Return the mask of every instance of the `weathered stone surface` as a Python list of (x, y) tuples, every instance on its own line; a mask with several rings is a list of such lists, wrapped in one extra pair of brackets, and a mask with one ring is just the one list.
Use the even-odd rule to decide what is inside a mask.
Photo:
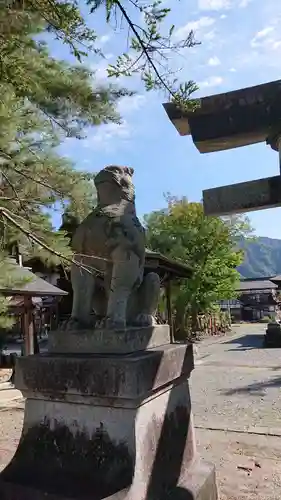
[[(218, 494), (216, 484), (216, 478), (214, 466), (203, 461), (199, 460), (195, 460), (188, 470), (183, 480), (180, 480), (177, 484), (173, 486), (161, 496), (161, 500), (218, 500)], [(47, 493), (43, 493), (38, 490), (27, 488), (23, 486), (5, 482), (0, 480), (0, 486), (1, 500), (73, 500), (69, 497)], [(131, 488), (127, 488), (102, 500), (139, 500), (139, 497), (133, 498)], [(95, 496), (92, 496), (81, 498), (81, 500), (95, 500)], [(151, 496), (144, 500), (159, 500), (159, 498)]]
[(226, 215), (236, 213), (242, 213), (259, 210), (273, 208), (281, 206), (281, 176), (272, 177), (256, 180), (225, 186), (209, 189), (203, 191), (203, 202), (205, 214), (214, 216), (221, 215)]
[(112, 353), (126, 354), (158, 347), (170, 343), (170, 336), (169, 325), (156, 325), (154, 326), (133, 328), (115, 331), (111, 330), (87, 330), (69, 331), (59, 330), (49, 333), (48, 346), (49, 353), (91, 354), (93, 353), (97, 354)]
[(111, 438), (102, 422), (89, 434), (87, 427), (83, 430), (79, 418), (73, 422), (72, 428), (67, 424), (62, 415), (57, 419), (45, 419), (35, 422), (26, 421), (18, 449), (14, 458), (1, 475), (3, 481), (7, 481), (11, 478), (15, 483), (34, 487), (44, 491), (76, 498), (90, 497), (94, 491), (95, 498), (103, 498), (131, 484), (134, 470), (134, 458), (131, 450), (129, 450), (125, 442)]
[(152, 396), (155, 392), (179, 379), (188, 379), (194, 365), (193, 362), (192, 345), (174, 344), (127, 355), (94, 355), (90, 356), (74, 355), (70, 356), (54, 355), (36, 355), (17, 359), (16, 380), (15, 385), (27, 397), (48, 399), (69, 402), (79, 401), (84, 404), (98, 404), (116, 406), (124, 405), (137, 406), (143, 400)]
[(276, 323), (269, 323), (267, 327), (266, 333), (264, 337), (264, 347), (267, 348), (280, 348), (281, 346), (281, 328), (280, 324)]
[[(75, 498), (83, 500), (100, 500), (109, 497), (113, 500), (184, 499), (216, 500), (216, 489), (213, 471), (198, 462), (193, 427), (188, 380), (179, 378), (172, 385), (164, 386), (150, 398), (135, 408), (117, 408), (78, 404), (61, 401), (47, 401), (43, 399), (27, 399), (23, 431), (19, 447), (12, 461), (1, 475), (0, 489), (1, 499), (41, 500), (41, 498), (52, 500)], [(9, 483), (12, 483), (13, 495), (7, 496), (10, 491)]]
[[(135, 203), (135, 189), (132, 181), (133, 169), (128, 167), (114, 166), (109, 166), (100, 171), (94, 180), (97, 191), (97, 205), (94, 209), (78, 227), (72, 239), (74, 258), (77, 264), (73, 264), (71, 272), (71, 279), (73, 291), (73, 300), (71, 317), (65, 326), (67, 330), (82, 330), (90, 328), (124, 329), (127, 325), (134, 326), (150, 326), (156, 324), (155, 316), (160, 294), (160, 280), (157, 273), (150, 272), (144, 276), (145, 246), (145, 231), (137, 217)], [(94, 318), (91, 311), (95, 313)]]
[(31, 356), (17, 360), (16, 385), (27, 398), (22, 436), (14, 458), (0, 476), (0, 498), (4, 500), (156, 500), (217, 500), (214, 470), (200, 462), (196, 449), (188, 379), (193, 368), (192, 345), (174, 344), (125, 355), (53, 355)]
[(195, 145), (201, 153), (211, 152), (236, 148), (265, 141), (272, 132), (272, 130), (280, 130), (281, 97), (281, 80), (273, 82), (201, 98), (195, 111), (186, 113), (171, 103), (164, 104), (166, 112), (180, 134), (187, 135), (191, 133)]

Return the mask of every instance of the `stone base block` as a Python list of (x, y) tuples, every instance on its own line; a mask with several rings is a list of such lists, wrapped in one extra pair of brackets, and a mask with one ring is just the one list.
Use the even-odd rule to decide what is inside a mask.
[(25, 416), (21, 439), (15, 456), (0, 476), (0, 499), (11, 500), (103, 500), (175, 500), (216, 500), (214, 472), (198, 461), (192, 416), (188, 379), (193, 368), (192, 345), (174, 344), (136, 353), (119, 355), (36, 355), (18, 359), (16, 370), (16, 386), (26, 397)]
[[(176, 484), (169, 489), (165, 491), (161, 488), (153, 493), (148, 491), (145, 500), (218, 500), (218, 495), (216, 481), (215, 470), (214, 466), (205, 462), (197, 459), (190, 467), (184, 478), (179, 478)], [(23, 486), (1, 481), (0, 477), (0, 496), (1, 500), (73, 500), (73, 497), (69, 497), (51, 494)], [(107, 497), (97, 497), (94, 493), (87, 497), (80, 497), (80, 500), (140, 500), (139, 495), (133, 496), (130, 487)]]
[(47, 401), (85, 405), (96, 407), (120, 407), (137, 408), (147, 399), (155, 396), (175, 383), (188, 379), (194, 366), (193, 359), (192, 345), (172, 344), (150, 350), (121, 355), (71, 355), (47, 354), (22, 357), (17, 359), (15, 384), (27, 399), (37, 399)]
[(69, 331), (59, 330), (49, 333), (48, 340), (48, 352), (56, 354), (64, 353), (89, 354), (102, 354), (111, 353), (124, 354), (131, 353), (148, 349), (152, 349), (170, 343), (170, 332), (169, 325), (157, 325), (149, 327), (139, 327), (116, 331), (112, 330), (89, 330)]
[(267, 348), (280, 348), (281, 346), (281, 328), (279, 324), (275, 323), (269, 323), (264, 338), (264, 347)]

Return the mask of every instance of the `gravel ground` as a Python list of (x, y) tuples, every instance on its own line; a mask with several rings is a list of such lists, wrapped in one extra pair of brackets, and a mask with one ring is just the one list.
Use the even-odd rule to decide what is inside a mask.
[[(217, 339), (208, 339), (197, 346), (196, 362), (197, 366), (192, 375), (191, 388), (193, 408), (199, 451), (202, 457), (216, 464), (220, 500), (281, 500), (281, 398), (280, 394), (281, 376), (281, 349), (267, 350), (261, 348), (264, 330), (263, 326), (250, 326), (244, 325), (236, 329), (234, 336)], [(21, 432), (23, 417), (23, 404), (11, 402), (10, 407), (5, 410), (0, 410), (0, 470), (10, 461), (16, 449)]]
[[(281, 494), (281, 438), (245, 434), (197, 429), (198, 450), (202, 458), (216, 464), (218, 488), (219, 488), (220, 500), (280, 500)], [(0, 471), (11, 460), (16, 448), (20, 437), (23, 419), (23, 410), (15, 409), (0, 412)]]
[(10, 377), (12, 372), (12, 370), (8, 369), (0, 369), (0, 383), (6, 382)]
[(254, 427), (278, 428), (281, 433), (281, 396), (280, 392), (281, 378), (281, 370), (268, 370), (261, 368), (232, 367), (228, 370), (226, 367), (198, 366), (191, 377), (191, 391), (195, 425), (211, 428), (243, 430)]
[(191, 389), (193, 408), (195, 419), (195, 425), (211, 428), (237, 430), (243, 430), (255, 427), (271, 428), (272, 432), (281, 433), (281, 396), (280, 392), (281, 380), (281, 349), (262, 349), (264, 328), (258, 331), (260, 327), (250, 325), (247, 329), (244, 325), (243, 332), (239, 331), (231, 338), (221, 339), (216, 342), (199, 344), (196, 359), (197, 365), (191, 377)]
[(274, 437), (245, 434), (197, 429), (197, 437), (200, 443), (199, 450), (202, 457), (216, 465), (219, 494), (220, 500), (280, 500), (281, 496), (281, 439)]

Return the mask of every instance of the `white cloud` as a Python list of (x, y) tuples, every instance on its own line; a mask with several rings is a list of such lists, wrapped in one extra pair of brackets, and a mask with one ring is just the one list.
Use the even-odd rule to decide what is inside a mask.
[(139, 94), (137, 94), (133, 96), (126, 96), (120, 99), (119, 103), (118, 104), (118, 110), (121, 115), (122, 116), (130, 114), (128, 113), (134, 112), (138, 110), (145, 104), (146, 100), (146, 96)]
[(203, 37), (205, 42), (207, 41), (208, 42), (212, 42), (215, 38), (217, 34), (215, 30), (212, 30), (210, 31), (203, 35), (205, 36)]
[(128, 144), (132, 138), (134, 131), (136, 130), (136, 126), (131, 124), (128, 120), (130, 114), (140, 109), (146, 101), (146, 96), (137, 94), (133, 96), (126, 96), (120, 99), (117, 107), (123, 121), (121, 124), (112, 123), (100, 125), (83, 141), (83, 147), (92, 150), (102, 150), (111, 151), (117, 149), (118, 146)]
[(108, 61), (113, 58), (113, 54), (109, 53), (105, 54), (103, 59), (99, 62), (90, 64), (90, 70), (95, 72), (95, 81), (98, 83), (105, 83), (105, 82), (108, 78), (107, 68), (108, 66)]
[(95, 150), (99, 149), (104, 150), (114, 150), (120, 142), (124, 143), (128, 142), (131, 137), (132, 131), (131, 127), (125, 119), (121, 124), (112, 123), (101, 125), (95, 129), (95, 132), (83, 141), (83, 147), (89, 149)]
[(229, 71), (233, 73), (235, 73), (237, 71), (236, 68), (232, 67), (232, 69), (231, 67)]
[[(248, 6), (252, 1), (253, 0), (198, 0), (198, 7), (200, 10), (213, 11), (217, 11), (226, 10), (237, 7), (240, 8), (244, 8)], [(222, 20), (225, 17), (221, 16), (220, 16)]]
[(219, 76), (212, 76), (207, 79), (203, 81), (198, 83), (199, 89), (204, 88), (209, 88), (219, 86), (223, 83), (223, 78)]
[(105, 81), (108, 77), (107, 69), (108, 65), (104, 60), (103, 62), (95, 64), (92, 64), (90, 67), (91, 70), (95, 72), (95, 82), (100, 83), (104, 83)]
[(279, 49), (281, 45), (280, 32), (270, 25), (269, 25), (257, 32), (250, 42), (251, 47), (255, 49), (260, 48), (258, 49), (263, 50), (269, 52), (269, 57), (271, 51), (274, 50)]
[(221, 65), (221, 62), (217, 56), (212, 56), (214, 57), (210, 57), (207, 64), (210, 66), (217, 66)]
[(99, 46), (103, 46), (111, 39), (112, 35), (109, 34), (105, 34), (101, 36), (97, 39), (97, 43)]
[(265, 37), (270, 33), (274, 31), (274, 28), (272, 26), (268, 26), (263, 29), (257, 32), (254, 38), (256, 39), (260, 39)]
[(239, 4), (240, 9), (241, 8), (244, 8), (248, 6), (252, 1), (253, 0), (241, 0)]
[(212, 26), (215, 22), (215, 19), (205, 16), (203, 17), (202, 17), (197, 20), (189, 22), (186, 24), (177, 29), (174, 34), (175, 39), (179, 40), (182, 39), (186, 38), (190, 32), (191, 31), (200, 31), (205, 28)]
[(231, 6), (231, 1), (229, 0), (198, 0), (198, 8), (201, 10), (212, 10), (217, 11), (230, 8)]

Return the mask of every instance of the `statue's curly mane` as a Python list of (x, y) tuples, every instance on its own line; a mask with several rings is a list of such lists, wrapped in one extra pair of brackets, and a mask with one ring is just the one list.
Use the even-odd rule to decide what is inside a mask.
[(116, 166), (112, 165), (107, 167), (100, 171), (95, 178), (95, 185), (98, 192), (99, 188), (99, 185), (105, 182), (114, 184), (120, 188), (122, 194), (122, 198), (133, 202), (135, 199), (135, 191), (134, 186), (132, 180), (132, 176), (134, 172), (133, 168), (120, 166)]

